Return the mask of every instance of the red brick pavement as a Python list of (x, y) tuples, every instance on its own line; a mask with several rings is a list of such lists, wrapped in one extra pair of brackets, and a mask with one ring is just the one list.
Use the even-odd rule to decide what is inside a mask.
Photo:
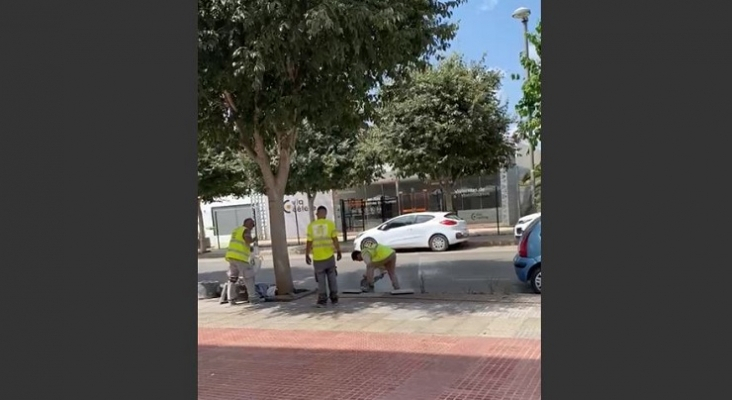
[(540, 399), (540, 358), (541, 346), (539, 340), (353, 332), (260, 330), (254, 329), (221, 329), (199, 328), (198, 363), (198, 399), (203, 400), (527, 400)]

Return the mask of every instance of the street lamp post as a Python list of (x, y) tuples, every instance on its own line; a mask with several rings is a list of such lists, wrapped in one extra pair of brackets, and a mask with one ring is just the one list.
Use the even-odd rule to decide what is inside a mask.
[[(521, 21), (524, 29), (524, 53), (526, 57), (529, 57), (528, 20), (531, 13), (530, 9), (524, 7), (520, 7), (513, 12), (512, 17)], [(529, 142), (530, 164), (530, 203), (533, 211), (536, 205), (535, 198), (535, 191), (536, 187), (535, 182), (535, 164), (534, 149), (533, 145)], [(527, 65), (526, 72), (526, 80), (528, 80), (530, 76), (530, 70)]]

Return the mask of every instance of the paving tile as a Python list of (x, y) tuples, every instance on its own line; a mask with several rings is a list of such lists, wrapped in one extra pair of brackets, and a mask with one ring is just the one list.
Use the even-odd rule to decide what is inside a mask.
[(277, 399), (320, 400), (324, 399), (343, 400), (468, 400), (533, 400), (540, 399), (540, 341), (499, 338), (465, 338), (411, 334), (313, 331), (291, 331), (285, 336), (279, 330), (199, 328), (198, 400), (264, 400)]
[(401, 321), (395, 320), (387, 320), (383, 318), (363, 327), (361, 331), (370, 332), (386, 332), (402, 323)]
[(306, 298), (299, 301), (288, 303), (269, 303), (256, 306), (242, 305), (234, 307), (222, 306), (215, 300), (207, 300), (199, 301), (199, 327), (246, 327), (266, 329), (271, 328), (277, 329), (350, 330), (358, 331), (366, 328), (373, 331), (420, 332), (425, 324), (438, 326), (427, 330), (427, 332), (445, 334), (445, 328), (441, 327), (446, 324), (454, 325), (447, 333), (463, 336), (469, 335), (500, 336), (535, 338), (540, 337), (540, 305), (486, 303), (470, 302), (442, 302), (419, 300), (396, 301), (392, 300), (382, 300), (343, 299), (338, 308), (314, 309), (311, 298)]

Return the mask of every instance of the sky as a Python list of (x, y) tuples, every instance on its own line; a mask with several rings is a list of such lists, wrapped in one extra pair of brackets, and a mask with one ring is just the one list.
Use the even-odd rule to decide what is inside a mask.
[(503, 71), (505, 75), (500, 96), (503, 101), (508, 101), (510, 112), (514, 112), (514, 106), (521, 97), (521, 82), (510, 80), (510, 73), (523, 73), (519, 58), (524, 46), (523, 28), (521, 22), (510, 17), (514, 10), (520, 7), (526, 7), (530, 9), (529, 30), (533, 31), (541, 15), (541, 0), (469, 0), (456, 9), (453, 15), (453, 20), (459, 22), (459, 29), (456, 36), (452, 42), (449, 52), (459, 52), (463, 54), (466, 60), (480, 60), (485, 54), (485, 61), (488, 66)]

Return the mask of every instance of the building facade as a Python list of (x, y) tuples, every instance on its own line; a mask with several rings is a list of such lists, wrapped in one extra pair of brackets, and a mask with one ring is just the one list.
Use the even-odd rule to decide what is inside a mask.
[[(384, 219), (411, 212), (446, 210), (445, 200), (438, 183), (423, 182), (416, 177), (398, 179), (392, 171), (387, 171), (384, 178), (370, 185), (336, 191), (334, 195), (336, 208), (344, 208), (348, 218), (340, 225), (345, 225), (347, 230), (356, 231), (377, 226)], [(517, 153), (516, 165), (493, 175), (468, 177), (456, 182), (452, 196), (453, 206), (459, 215), (470, 224), (489, 224), (504, 226), (513, 226), (520, 217), (526, 213), (530, 207), (528, 186), (521, 184), (522, 179), (530, 170), (531, 161), (528, 155), (528, 146), (522, 146)], [(535, 164), (540, 164), (540, 151), (535, 151)], [(383, 211), (384, 206), (377, 203), (381, 200), (387, 204), (387, 212)], [(366, 200), (366, 205), (356, 200)]]

